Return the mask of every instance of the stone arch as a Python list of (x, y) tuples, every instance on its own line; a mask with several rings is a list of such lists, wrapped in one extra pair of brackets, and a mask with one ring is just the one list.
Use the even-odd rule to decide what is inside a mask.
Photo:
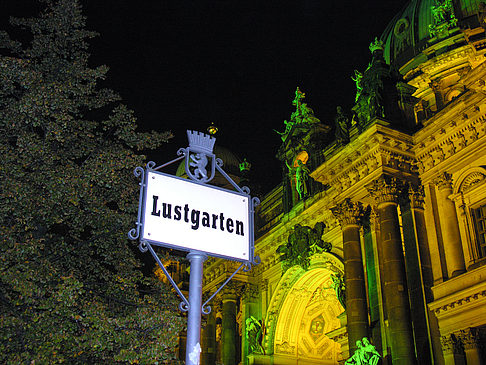
[(466, 170), (458, 178), (453, 190), (454, 194), (462, 193), (464, 194), (476, 187), (480, 184), (486, 183), (486, 169), (482, 166), (478, 166)]
[[(345, 310), (339, 303), (334, 291), (330, 289), (332, 281), (330, 274), (344, 273), (343, 261), (332, 253), (322, 252), (311, 257), (311, 261), (308, 271), (303, 270), (300, 266), (295, 266), (287, 270), (280, 280), (271, 299), (265, 320), (266, 332), (263, 343), (267, 355), (277, 354), (299, 357), (311, 357), (317, 360), (336, 358), (340, 346), (327, 338), (325, 333), (339, 327), (339, 321), (336, 317)], [(302, 333), (306, 333), (300, 340), (299, 337)]]

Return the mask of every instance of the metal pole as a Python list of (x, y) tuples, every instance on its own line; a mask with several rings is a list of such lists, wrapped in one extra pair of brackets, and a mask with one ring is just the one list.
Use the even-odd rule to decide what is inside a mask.
[(203, 264), (207, 257), (205, 253), (195, 251), (191, 251), (187, 256), (187, 258), (190, 262), (189, 302), (187, 335), (186, 348), (186, 365), (199, 365), (201, 348), (200, 343), (201, 314), (202, 308), (202, 290)]

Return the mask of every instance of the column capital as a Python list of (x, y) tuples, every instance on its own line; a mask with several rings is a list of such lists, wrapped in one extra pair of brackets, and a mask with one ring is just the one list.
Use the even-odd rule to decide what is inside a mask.
[(229, 282), (221, 291), (223, 303), (228, 300), (232, 301), (236, 301), (237, 300), (238, 292), (238, 287), (236, 283), (234, 282)]
[(242, 297), (245, 301), (253, 302), (253, 301), (257, 300), (257, 299), (259, 295), (259, 291), (258, 286), (250, 283), (246, 283), (243, 290)]
[(409, 184), (408, 191), (408, 193), (410, 201), (410, 207), (413, 209), (424, 209), (425, 201), (425, 196), (424, 187), (421, 185), (417, 185)]
[(400, 185), (398, 181), (395, 177), (390, 177), (382, 176), (366, 186), (370, 195), (374, 200), (376, 205), (378, 206), (384, 203), (393, 203), (398, 204), (398, 201), (400, 189)]
[(440, 340), (442, 348), (444, 354), (458, 354), (463, 352), (463, 346), (461, 341), (453, 334), (449, 334), (447, 335), (441, 336)]
[(479, 348), (481, 344), (481, 341), (479, 332), (477, 328), (469, 328), (462, 330), (455, 333), (455, 336), (461, 341), (464, 348), (466, 350)]
[(440, 92), (441, 90), (441, 81), (437, 79), (436, 79), (429, 81), (429, 86), (430, 86), (433, 92)]
[(452, 176), (451, 174), (446, 172), (442, 172), (435, 177), (434, 182), (435, 184), (438, 188), (440, 190), (448, 189), (452, 189)]
[(345, 200), (331, 209), (331, 211), (340, 223), (342, 228), (349, 225), (360, 225), (364, 214), (362, 203), (358, 202), (352, 202), (348, 197)]

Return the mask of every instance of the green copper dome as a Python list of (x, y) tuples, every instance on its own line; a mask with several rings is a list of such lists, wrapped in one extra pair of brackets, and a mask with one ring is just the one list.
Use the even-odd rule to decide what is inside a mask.
[(481, 7), (481, 0), (412, 0), (395, 17), (388, 25), (381, 37), (385, 44), (384, 55), (386, 62), (400, 69), (403, 75), (409, 69), (427, 60), (428, 56), (422, 52), (433, 44), (452, 37), (462, 30), (478, 28), (484, 22)]

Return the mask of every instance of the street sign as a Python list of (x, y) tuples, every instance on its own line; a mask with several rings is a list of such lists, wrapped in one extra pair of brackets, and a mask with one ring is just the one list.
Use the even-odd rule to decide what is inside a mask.
[(245, 194), (194, 182), (190, 180), (168, 175), (155, 171), (148, 171), (146, 177), (142, 226), (142, 239), (153, 244), (186, 251), (194, 250), (207, 253), (209, 255), (222, 257), (240, 261), (252, 260), (251, 254), (252, 235), (250, 235), (250, 197)]
[[(141, 239), (139, 247), (142, 252), (149, 251), (183, 301), (179, 306), (181, 310), (188, 311), (188, 320), (186, 344), (186, 365), (199, 365), (200, 353), (200, 335), (201, 313), (208, 314), (211, 309), (207, 304), (242, 268), (246, 272), (261, 261), (254, 254), (254, 208), (259, 202), (258, 198), (250, 196), (248, 187), (239, 187), (222, 168), (223, 161), (214, 155), (213, 148), (215, 141), (214, 137), (195, 131), (187, 131), (189, 146), (178, 151), (180, 157), (156, 168), (154, 162), (149, 162), (146, 168), (136, 167), (134, 173), (140, 180), (139, 206), (136, 227), (129, 231), (128, 235), (131, 240)], [(202, 303), (202, 290), (203, 264), (208, 255), (230, 259), (242, 262), (239, 268), (227, 278), (217, 291), (204, 303)], [(190, 263), (189, 300), (185, 297), (166, 269), (151, 245), (156, 245), (190, 252), (187, 256)], [(163, 173), (157, 170), (184, 159), (187, 179)], [(217, 170), (236, 190), (232, 191), (208, 184), (215, 176)]]

